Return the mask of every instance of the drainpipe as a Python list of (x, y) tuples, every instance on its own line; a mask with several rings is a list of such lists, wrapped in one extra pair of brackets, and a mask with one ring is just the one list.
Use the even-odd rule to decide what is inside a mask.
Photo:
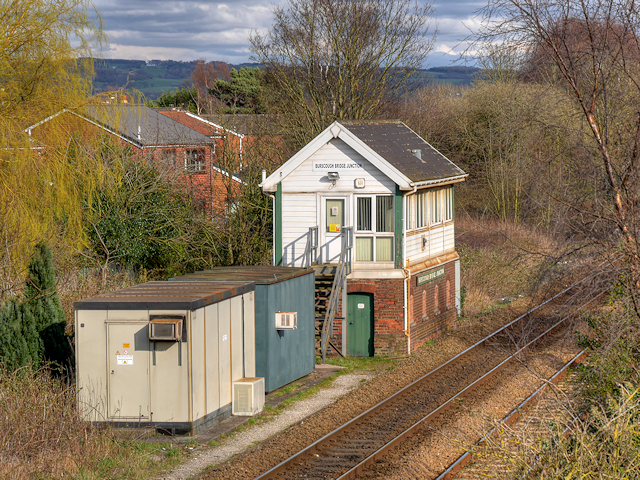
[[(272, 265), (275, 266), (275, 211), (274, 213), (275, 205), (275, 196), (263, 191), (267, 196), (271, 198), (272, 202), (272, 230), (273, 234), (272, 239)], [(264, 183), (266, 179), (266, 170), (262, 170), (262, 183)]]
[(409, 266), (409, 260), (406, 255), (406, 251), (407, 209), (407, 197), (405, 193), (403, 196), (403, 211), (402, 228), (403, 232), (402, 249), (402, 264), (407, 268), (403, 267), (403, 272), (405, 276), (405, 279), (403, 283), (404, 307), (404, 334), (407, 338), (407, 353), (411, 354), (410, 331), (409, 306), (408, 302), (409, 292), (410, 272), (408, 268)]

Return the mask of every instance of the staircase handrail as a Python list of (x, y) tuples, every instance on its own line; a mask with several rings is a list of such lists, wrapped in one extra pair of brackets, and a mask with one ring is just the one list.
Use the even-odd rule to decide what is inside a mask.
[(304, 255), (304, 263), (303, 267), (308, 268), (312, 265), (317, 263), (318, 236), (318, 225), (313, 227), (309, 227)]
[[(351, 252), (353, 244), (353, 227), (346, 227), (342, 229), (342, 241), (341, 250), (338, 263), (332, 285), (330, 297), (328, 303), (322, 328), (321, 339), (322, 364), (324, 364), (326, 359), (326, 352), (329, 338), (333, 329), (333, 322), (337, 308), (340, 289), (336, 287), (346, 284), (346, 277), (351, 271)], [(343, 297), (343, 307), (345, 302)]]

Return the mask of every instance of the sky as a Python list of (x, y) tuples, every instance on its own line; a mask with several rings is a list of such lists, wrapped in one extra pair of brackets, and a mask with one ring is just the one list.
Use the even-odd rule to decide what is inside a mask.
[[(285, 3), (281, 0), (237, 0), (229, 3), (221, 0), (213, 0), (206, 2), (195, 0), (97, 0), (96, 5), (102, 16), (105, 31), (109, 38), (109, 44), (102, 55), (107, 58), (153, 60), (151, 59), (188, 61), (203, 58), (207, 61), (222, 61), (232, 64), (252, 62), (248, 37), (254, 31), (265, 33), (272, 24), (272, 9), (274, 4)], [(485, 3), (481, 0), (447, 0), (434, 2), (435, 10), (431, 28), (437, 27), (438, 32), (434, 48), (424, 68), (452, 65), (464, 48), (458, 44), (469, 34), (469, 29), (479, 25), (479, 19), (473, 15)]]

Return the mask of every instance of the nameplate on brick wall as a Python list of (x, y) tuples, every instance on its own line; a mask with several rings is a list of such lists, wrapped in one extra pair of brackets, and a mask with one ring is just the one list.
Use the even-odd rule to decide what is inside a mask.
[(423, 274), (417, 276), (417, 285), (421, 285), (430, 282), (439, 278), (445, 275), (445, 267), (438, 268), (440, 269)]

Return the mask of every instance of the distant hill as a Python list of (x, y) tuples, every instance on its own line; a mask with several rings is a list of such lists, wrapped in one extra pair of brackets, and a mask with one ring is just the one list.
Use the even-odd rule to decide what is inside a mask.
[[(95, 64), (96, 75), (93, 82), (95, 93), (126, 88), (139, 90), (148, 98), (154, 100), (160, 96), (163, 91), (172, 91), (186, 84), (195, 66), (196, 61), (151, 60), (153, 61), (112, 59), (98, 59)], [(437, 83), (448, 83), (458, 85), (469, 85), (480, 70), (478, 68), (454, 66), (452, 67), (435, 67), (424, 70), (415, 82), (414, 87), (430, 81)], [(230, 68), (259, 67), (258, 63), (243, 63), (245, 64), (229, 65)]]

